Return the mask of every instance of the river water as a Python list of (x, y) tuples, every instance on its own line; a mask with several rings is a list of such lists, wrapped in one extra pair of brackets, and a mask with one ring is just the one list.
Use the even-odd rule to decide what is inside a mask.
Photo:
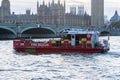
[[(81, 54), (75, 53), (77, 54), (71, 53), (51, 54), (33, 55), (28, 54), (30, 53), (18, 53), (14, 51), (12, 44), (13, 44), (12, 41), (0, 41), (0, 80), (120, 80), (120, 36), (112, 36), (110, 39), (111, 50), (109, 52), (102, 54), (97, 54), (87, 55)], [(103, 37), (106, 38), (108, 37)]]

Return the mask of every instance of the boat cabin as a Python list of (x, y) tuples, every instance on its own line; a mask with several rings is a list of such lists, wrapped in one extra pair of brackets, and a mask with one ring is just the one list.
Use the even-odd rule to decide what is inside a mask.
[(82, 29), (70, 28), (72, 29), (66, 29), (60, 32), (60, 36), (65, 39), (67, 39), (71, 41), (71, 46), (79, 46), (86, 47), (90, 47), (94, 48), (96, 43), (99, 41), (99, 32), (97, 31), (84, 30)]

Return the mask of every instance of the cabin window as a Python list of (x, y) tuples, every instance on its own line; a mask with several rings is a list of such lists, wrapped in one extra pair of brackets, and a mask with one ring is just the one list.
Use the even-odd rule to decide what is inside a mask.
[(74, 35), (72, 35), (72, 38), (74, 38)]

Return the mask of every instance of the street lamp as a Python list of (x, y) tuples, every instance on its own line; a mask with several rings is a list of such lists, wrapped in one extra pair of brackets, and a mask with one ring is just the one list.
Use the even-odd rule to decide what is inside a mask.
[(16, 28), (17, 38), (20, 38), (21, 37), (21, 33), (18, 31), (20, 31), (19, 27), (20, 29), (20, 25), (21, 23), (20, 22), (16, 22)]

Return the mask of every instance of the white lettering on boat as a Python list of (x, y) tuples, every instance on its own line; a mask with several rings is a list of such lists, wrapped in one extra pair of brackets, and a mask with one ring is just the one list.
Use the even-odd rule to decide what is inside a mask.
[(49, 46), (49, 44), (47, 43), (31, 43), (31, 46), (35, 46), (35, 47), (40, 46), (43, 47), (41, 46), (45, 47), (43, 46)]
[(38, 43), (38, 46), (49, 46), (49, 44), (45, 43)]
[(31, 43), (31, 46), (37, 46), (37, 43)]
[(19, 44), (22, 46), (24, 46), (24, 43)]

